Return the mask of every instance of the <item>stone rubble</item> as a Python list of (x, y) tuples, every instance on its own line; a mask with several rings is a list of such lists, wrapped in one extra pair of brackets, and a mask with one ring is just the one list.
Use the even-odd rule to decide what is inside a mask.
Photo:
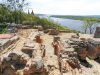
[[(85, 60), (88, 61), (86, 62), (92, 65), (92, 67), (87, 67), (83, 65), (82, 64), (78, 57), (78, 54), (76, 50), (75, 52), (76, 45), (73, 45), (77, 43), (77, 44), (82, 41), (86, 41), (91, 39), (93, 40), (95, 39), (91, 37), (93, 36), (88, 35), (88, 36), (84, 34), (79, 34), (80, 38), (79, 36), (73, 33), (61, 33), (56, 35), (52, 34), (49, 35), (42, 32), (43, 31), (31, 30), (28, 36), (26, 33), (26, 36), (25, 35), (25, 34), (23, 35), (24, 37), (20, 36), (19, 38), (21, 38), (13, 45), (14, 47), (9, 50), (9, 49), (6, 49), (6, 51), (8, 50), (8, 52), (2, 52), (2, 55), (0, 55), (0, 75), (100, 75), (100, 64), (98, 63), (94, 60), (90, 60), (87, 56)], [(49, 33), (51, 33), (50, 31)], [(85, 37), (86, 36), (88, 37)]]

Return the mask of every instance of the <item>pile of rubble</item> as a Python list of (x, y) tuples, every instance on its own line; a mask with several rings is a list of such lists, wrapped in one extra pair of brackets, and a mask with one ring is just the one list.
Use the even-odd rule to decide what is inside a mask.
[[(54, 52), (56, 56), (57, 54), (60, 66), (60, 70), (62, 75), (65, 73), (67, 73), (71, 71), (72, 73), (74, 72), (74, 75), (78, 75), (75, 73), (76, 71), (76, 70), (80, 73), (82, 73), (81, 65), (82, 65), (86, 67), (90, 67), (90, 66), (92, 67), (86, 59), (87, 58), (94, 59), (92, 60), (99, 58), (100, 54), (100, 42), (95, 40), (91, 38), (86, 38), (88, 39), (84, 38), (80, 38), (78, 34), (74, 35), (73, 34), (71, 38), (68, 38), (64, 40), (60, 39), (62, 37), (54, 37), (53, 48), (54, 46)], [(81, 64), (83, 63), (87, 64), (85, 65)]]
[(78, 59), (77, 52), (75, 52), (73, 48), (72, 49), (70, 45), (68, 45), (68, 42), (66, 46), (66, 41), (63, 41), (59, 38), (61, 37), (54, 37), (54, 41), (53, 44), (55, 55), (59, 56), (58, 57), (60, 69), (62, 75), (64, 74), (62, 73), (68, 73), (66, 72), (72, 71), (73, 73), (74, 69), (81, 70), (81, 67)]
[(39, 42), (36, 40), (40, 40), (36, 37), (38, 34), (37, 32), (35, 33), (32, 32), (28, 38), (27, 38), (26, 42), (25, 42), (23, 47), (21, 51), (18, 51), (18, 54), (17, 51), (13, 52), (13, 51), (7, 55), (8, 56), (2, 58), (0, 62), (1, 63), (0, 66), (0, 74), (5, 75), (30, 75), (36, 73), (40, 73), (44, 71), (43, 62), (43, 56), (45, 55), (43, 51), (44, 51), (44, 46)]

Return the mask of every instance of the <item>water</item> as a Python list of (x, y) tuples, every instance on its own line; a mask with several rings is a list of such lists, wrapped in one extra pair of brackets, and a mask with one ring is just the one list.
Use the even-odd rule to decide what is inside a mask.
[[(50, 17), (50, 21), (51, 20), (58, 23), (63, 26), (67, 26), (69, 28), (77, 31), (84, 32), (84, 29), (82, 27), (84, 24), (84, 22), (79, 20), (66, 19), (60, 18)], [(94, 33), (97, 26), (100, 26), (100, 23), (96, 23), (93, 27), (92, 25), (92, 32)], [(88, 28), (87, 33), (89, 33), (89, 29)]]
[[(42, 18), (46, 18), (51, 21), (58, 23), (63, 26), (67, 26), (68, 28), (82, 32), (84, 32), (84, 28), (83, 30), (82, 25), (84, 25), (84, 22), (79, 20), (75, 20), (69, 19), (58, 18), (46, 16), (41, 16)], [(100, 23), (99, 23), (93, 27), (93, 34), (95, 32), (96, 26), (100, 26)], [(87, 30), (87, 33), (89, 33), (89, 30)]]
[(65, 26), (69, 28), (75, 30), (80, 31), (84, 30), (82, 29), (82, 25), (84, 24), (82, 21), (78, 20), (66, 19), (60, 18), (50, 17), (45, 15), (43, 16), (38, 16), (41, 18), (46, 18), (51, 21), (55, 22), (63, 26)]
[(53, 20), (53, 21), (58, 23), (64, 26), (66, 26), (71, 29), (77, 30), (78, 31), (82, 31), (83, 29), (82, 30), (82, 26), (84, 23), (82, 21), (78, 20), (67, 19), (57, 18), (52, 17), (49, 19)]

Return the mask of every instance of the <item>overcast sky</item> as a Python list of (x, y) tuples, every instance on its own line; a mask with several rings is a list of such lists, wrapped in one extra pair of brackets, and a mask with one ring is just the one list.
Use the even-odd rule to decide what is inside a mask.
[(30, 8), (34, 10), (33, 11), (36, 13), (45, 14), (54, 14), (59, 15), (57, 14), (62, 15), (100, 15), (100, 0), (28, 0), (30, 4)]

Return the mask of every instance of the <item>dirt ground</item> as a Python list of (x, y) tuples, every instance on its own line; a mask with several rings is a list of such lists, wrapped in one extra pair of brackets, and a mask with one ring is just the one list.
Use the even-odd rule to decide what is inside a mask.
[[(44, 65), (51, 64), (55, 65), (59, 68), (57, 56), (54, 55), (54, 50), (52, 46), (53, 38), (54, 36), (46, 34), (43, 33), (42, 35), (43, 41), (44, 46), (45, 44), (46, 50), (46, 57), (47, 61), (43, 63), (46, 64)], [(6, 51), (9, 49), (4, 50), (1, 54), (0, 52), (0, 57), (2, 58), (6, 56), (10, 53), (12, 52), (16, 52), (17, 53), (18, 52), (19, 54), (27, 38), (30, 34), (32, 32), (37, 31), (38, 30), (31, 29), (27, 29), (25, 30), (18, 30), (20, 31), (16, 34), (21, 38), (13, 45), (9, 51)], [(92, 66), (93, 67), (89, 67), (89, 68), (82, 65), (81, 64), (82, 71), (80, 74), (78, 70), (75, 70), (75, 73), (69, 72), (62, 74), (65, 75), (100, 75), (100, 63), (93, 60), (91, 60), (87, 58), (87, 60)], [(73, 33), (62, 33), (59, 35), (61, 38), (61, 39), (65, 40), (69, 38), (73, 35), (75, 34)], [(91, 38), (94, 36), (92, 35), (80, 34), (80, 37)], [(59, 69), (55, 72), (56, 73), (52, 75), (60, 75), (60, 73)], [(98, 40), (100, 40), (99, 38)], [(50, 58), (51, 57), (53, 58)]]

